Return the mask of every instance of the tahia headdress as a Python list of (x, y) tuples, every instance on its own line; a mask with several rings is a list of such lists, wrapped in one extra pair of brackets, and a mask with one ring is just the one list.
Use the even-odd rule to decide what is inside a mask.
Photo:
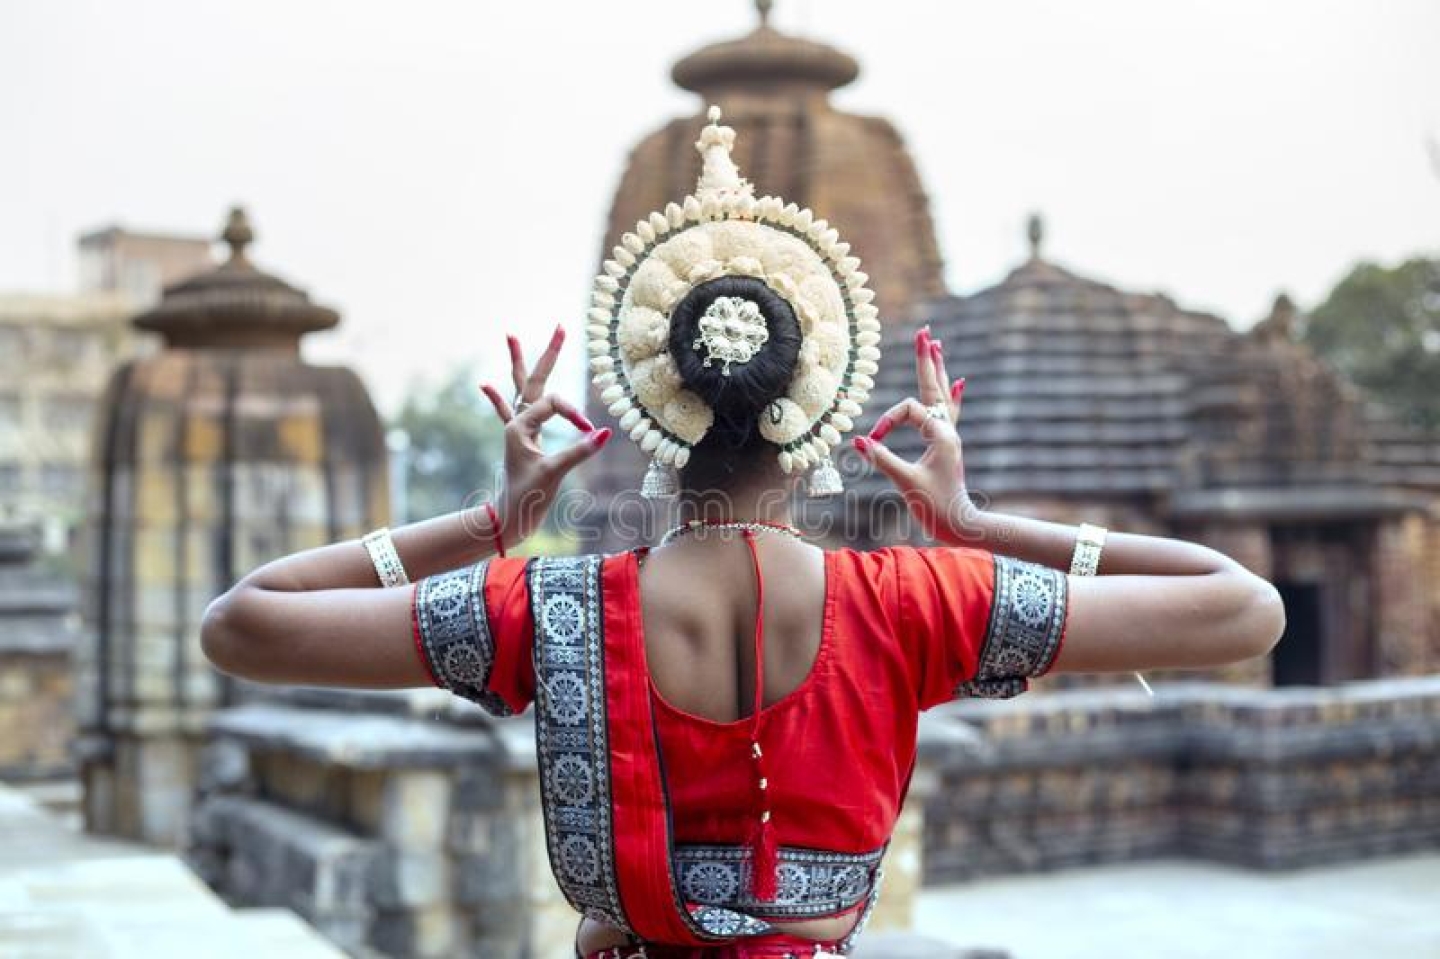
[[(810, 495), (834, 495), (841, 491), (840, 477), (830, 455), (853, 424), (873, 386), (879, 358), (880, 324), (866, 274), (834, 228), (811, 212), (773, 196), (758, 198), (731, 158), (735, 129), (720, 125), (720, 108), (712, 106), (696, 147), (704, 160), (695, 193), (639, 221), (612, 251), (594, 285), (587, 327), (591, 371), (601, 399), (622, 428), (652, 459), (641, 489), (646, 497), (672, 496), (678, 489), (677, 473), (713, 424), (714, 412), (699, 396), (684, 388), (670, 351), (670, 313), (696, 286), (725, 275), (759, 279), (791, 306), (803, 337), (795, 370), (785, 394), (761, 412), (760, 435), (777, 446), (780, 466), (787, 473), (810, 469)], [(692, 346), (708, 366), (720, 366), (723, 374), (749, 361), (769, 339), (765, 321), (756, 304), (742, 297), (719, 297), (706, 309)]]

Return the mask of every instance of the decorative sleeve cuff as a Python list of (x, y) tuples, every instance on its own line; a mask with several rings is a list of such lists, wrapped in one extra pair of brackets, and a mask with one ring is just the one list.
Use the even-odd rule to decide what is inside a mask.
[(1061, 648), (1068, 609), (1068, 579), (1062, 571), (1000, 555), (994, 555), (994, 588), (991, 611), (975, 677), (960, 683), (955, 690), (956, 697), (1011, 698), (1029, 689), (1028, 678), (1041, 676), (1051, 668)]
[(426, 578), (417, 585), (412, 616), (418, 650), (429, 673), (437, 685), (478, 704), (492, 715), (506, 716), (514, 714), (502, 697), (488, 687), (495, 656), (495, 643), (484, 599), (484, 586), (489, 563), (481, 562), (472, 566)]

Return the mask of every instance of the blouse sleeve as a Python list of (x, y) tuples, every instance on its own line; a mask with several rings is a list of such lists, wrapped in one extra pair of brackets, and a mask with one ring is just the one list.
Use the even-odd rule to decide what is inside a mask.
[(1051, 668), (1062, 647), (1068, 609), (1068, 578), (1061, 571), (977, 549), (961, 548), (897, 549), (896, 554), (897, 598), (900, 605), (898, 620), (911, 646), (922, 710), (959, 697), (1008, 698), (1027, 691), (1030, 677), (1039, 677)]
[(434, 684), (478, 704), (492, 715), (507, 716), (524, 711), (534, 697), (532, 646), (533, 628), (526, 585), (526, 560), (522, 558), (497, 558), (426, 578), (415, 585), (411, 620), (417, 650)]

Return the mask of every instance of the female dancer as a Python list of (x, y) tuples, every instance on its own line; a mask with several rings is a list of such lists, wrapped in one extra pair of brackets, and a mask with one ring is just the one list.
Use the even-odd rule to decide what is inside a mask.
[[(829, 224), (775, 198), (756, 198), (729, 158), (734, 135), (713, 115), (698, 144), (705, 166), (695, 195), (636, 225), (597, 280), (587, 328), (595, 385), (623, 429), (655, 458), (642, 486), (649, 495), (679, 494), (689, 520), (651, 550), (526, 560), (503, 556), (541, 522), (564, 476), (611, 437), (546, 386), (564, 337), (559, 328), (531, 372), (511, 338), (514, 403), (484, 388), (505, 424), (505, 485), (495, 503), (283, 558), (255, 570), (209, 607), (201, 635), (207, 655), (224, 672), (263, 682), (381, 688), (440, 685), (500, 716), (534, 706), (547, 840), (559, 887), (581, 913), (578, 956), (808, 956), (846, 953), (876, 896), (881, 860), (910, 780), (919, 711), (961, 696), (1016, 696), (1039, 674), (1209, 667), (1267, 654), (1284, 628), (1283, 608), (1273, 587), (1219, 552), (1182, 541), (1045, 522), (978, 509), (967, 494), (958, 430), (963, 379), (950, 384), (941, 347), (922, 329), (915, 339), (916, 394), (887, 410), (854, 449), (891, 479), (933, 547), (826, 551), (806, 542), (790, 523), (797, 477), (808, 472), (811, 494), (834, 493), (838, 479), (829, 458), (873, 385), (880, 328), (863, 273)], [(538, 445), (541, 424), (558, 415), (585, 433), (575, 445), (547, 456)], [(883, 445), (889, 431), (918, 429), (926, 452), (907, 463)]]

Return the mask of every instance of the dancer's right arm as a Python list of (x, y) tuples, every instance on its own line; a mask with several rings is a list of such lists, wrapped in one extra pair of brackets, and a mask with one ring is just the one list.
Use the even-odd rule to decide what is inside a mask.
[[(414, 587), (381, 588), (365, 548), (355, 539), (281, 557), (257, 568), (210, 604), (202, 621), (201, 638), (205, 654), (221, 672), (260, 682), (396, 689), (429, 684), (429, 677), (417, 654), (410, 621)], [(490, 510), (474, 507), (394, 529), (392, 537), (401, 562), (412, 581), (479, 562), (494, 554), (497, 543), (514, 546), (541, 523), (565, 474), (603, 447), (611, 431), (595, 429), (579, 410), (560, 397), (543, 392), (564, 337), (558, 329), (534, 370), (528, 374), (513, 337), (509, 346), (517, 396), (530, 405), (517, 415), (492, 387), (485, 392), (505, 422), (505, 478), (493, 511), (501, 529), (493, 528)], [(538, 444), (543, 423), (558, 414), (586, 433), (577, 443), (548, 455)]]

